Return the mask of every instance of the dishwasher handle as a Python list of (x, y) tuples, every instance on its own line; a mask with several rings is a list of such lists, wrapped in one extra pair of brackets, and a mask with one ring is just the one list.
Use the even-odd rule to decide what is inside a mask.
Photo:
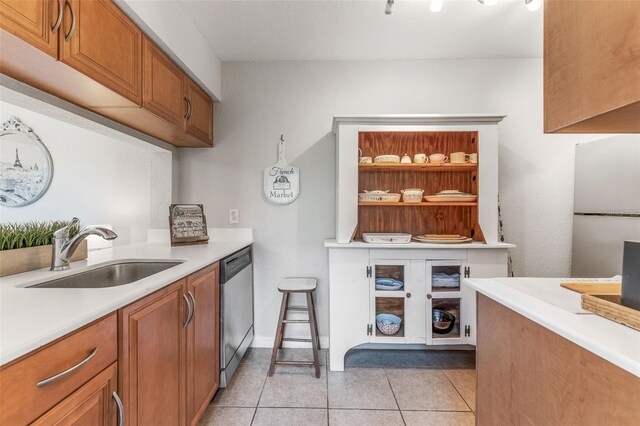
[(224, 284), (244, 269), (252, 264), (252, 252), (251, 247), (247, 247), (221, 260), (220, 284)]

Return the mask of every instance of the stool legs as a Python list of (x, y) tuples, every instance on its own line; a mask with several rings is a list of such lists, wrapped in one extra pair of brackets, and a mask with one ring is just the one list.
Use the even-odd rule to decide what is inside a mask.
[(271, 377), (274, 373), (275, 369), (275, 365), (277, 357), (277, 353), (278, 349), (282, 347), (285, 323), (284, 322), (286, 315), (288, 303), (290, 293), (288, 292), (283, 293), (283, 294), (281, 307), (278, 324), (277, 323), (276, 333), (270, 366), (268, 374)]
[[(317, 319), (315, 311), (315, 305), (313, 299), (313, 295), (311, 291), (305, 291), (306, 295), (307, 308), (292, 306), (290, 309), (300, 311), (307, 311), (309, 320), (291, 320), (287, 319), (287, 313), (289, 308), (289, 304), (290, 291), (284, 291), (283, 294), (279, 320), (276, 329), (276, 333), (268, 376), (274, 375), (276, 364), (301, 365), (313, 365), (315, 368), (315, 374), (318, 379), (321, 375), (319, 357), (320, 344), (318, 332)], [(312, 342), (313, 362), (309, 361), (286, 361), (277, 359), (278, 350), (281, 349), (285, 340), (289, 341), (306, 342)], [(311, 335), (311, 339), (293, 338), (284, 338), (285, 326), (288, 323), (309, 323)]]
[(311, 292), (307, 292), (307, 303), (309, 311), (310, 328), (312, 337), (312, 343), (314, 362), (316, 377), (320, 378), (319, 351), (319, 338), (317, 330), (317, 325), (314, 306), (313, 300)]
[(313, 293), (309, 293), (310, 297), (311, 306), (309, 308), (313, 313), (313, 325), (315, 329), (315, 334), (317, 338), (317, 349), (319, 350), (321, 349), (318, 330), (316, 313), (314, 297), (313, 298)]

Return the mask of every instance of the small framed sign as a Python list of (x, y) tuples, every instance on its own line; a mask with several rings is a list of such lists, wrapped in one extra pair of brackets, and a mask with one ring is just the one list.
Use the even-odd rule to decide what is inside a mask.
[(206, 244), (209, 240), (206, 221), (202, 204), (172, 204), (169, 209), (170, 213), (169, 217), (171, 244), (173, 246), (199, 244)]

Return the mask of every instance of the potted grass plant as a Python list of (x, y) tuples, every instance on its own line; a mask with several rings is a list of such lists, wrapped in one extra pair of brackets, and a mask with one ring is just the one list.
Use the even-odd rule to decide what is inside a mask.
[[(71, 221), (32, 221), (23, 223), (0, 223), (0, 277), (48, 267), (51, 263), (53, 232), (68, 225)], [(71, 261), (81, 260), (87, 258), (87, 244), (85, 239), (72, 256)], [(78, 232), (79, 225), (71, 229), (71, 236)]]

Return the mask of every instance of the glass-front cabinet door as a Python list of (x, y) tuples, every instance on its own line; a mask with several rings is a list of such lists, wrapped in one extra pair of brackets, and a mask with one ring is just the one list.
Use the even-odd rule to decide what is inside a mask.
[(465, 296), (468, 292), (463, 292), (461, 285), (468, 268), (462, 261), (453, 260), (451, 261), (426, 261), (426, 276), (426, 330), (427, 344), (434, 345), (460, 344), (469, 342), (469, 338), (470, 315), (474, 301)]
[(370, 266), (371, 304), (370, 308), (371, 316), (371, 326), (370, 341), (378, 343), (426, 343), (424, 325), (424, 299), (419, 296), (424, 293), (424, 262), (405, 260), (372, 260)]

